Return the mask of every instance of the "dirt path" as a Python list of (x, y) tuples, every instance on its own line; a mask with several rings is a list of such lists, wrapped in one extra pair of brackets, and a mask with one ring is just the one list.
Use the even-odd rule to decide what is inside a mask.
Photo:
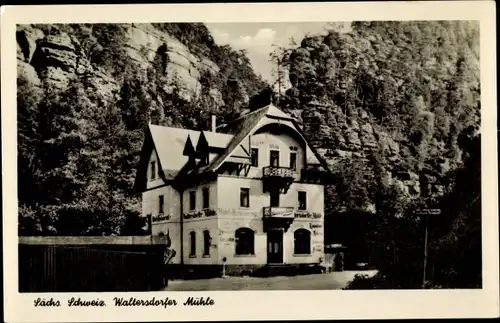
[(219, 290), (327, 290), (342, 289), (353, 279), (355, 274), (375, 275), (376, 271), (346, 271), (344, 272), (337, 272), (324, 274), (320, 274), (286, 277), (281, 276), (265, 278), (243, 277), (218, 278), (197, 280), (178, 280), (170, 281), (167, 290), (172, 291), (196, 291)]

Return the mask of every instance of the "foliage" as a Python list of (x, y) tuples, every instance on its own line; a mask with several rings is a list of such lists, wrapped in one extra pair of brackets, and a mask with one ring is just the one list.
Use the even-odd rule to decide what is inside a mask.
[[(304, 118), (304, 131), (317, 145), (326, 150), (343, 150), (342, 154), (328, 153), (324, 156), (331, 160), (335, 181), (326, 191), (327, 229), (334, 233), (329, 243), (343, 243), (349, 246), (356, 261), (370, 261), (382, 274), (370, 279), (359, 278), (356, 283), (399, 288), (418, 288), (422, 286), (425, 219), (415, 215), (414, 210), (427, 207), (442, 208), (442, 215), (429, 221), (430, 233), (429, 262), (427, 276), (436, 286), (480, 286), (480, 198), (478, 164), (474, 164), (473, 149), (479, 149), (480, 143), (471, 129), (479, 125), (480, 115), (479, 57), (479, 27), (476, 22), (458, 21), (420, 22), (354, 22), (348, 31), (333, 28), (324, 36), (307, 36), (292, 50), (276, 52), (287, 69), (292, 87), (287, 90), (279, 106), (289, 110), (305, 110), (303, 114), (314, 118)], [(361, 134), (357, 127), (368, 122), (379, 140), (378, 148), (356, 147), (356, 136), (349, 136), (354, 132)], [(429, 192), (420, 182), (420, 192), (409, 193), (405, 180), (421, 182), (427, 175), (435, 180)], [(381, 133), (391, 137), (399, 146), (398, 152), (392, 154), (380, 147)], [(400, 171), (407, 174), (417, 174), (418, 178), (398, 179)], [(323, 107), (307, 105), (312, 99), (322, 103)], [(460, 184), (465, 176), (473, 185)], [(464, 267), (466, 262), (474, 262), (474, 266)]]
[[(228, 45), (221, 46), (216, 44), (207, 27), (201, 23), (154, 23), (153, 26), (159, 30), (164, 31), (178, 39), (194, 54), (200, 57), (208, 59), (216, 63), (220, 70), (216, 75), (212, 75), (206, 80), (209, 85), (221, 91), (225, 104), (223, 110), (231, 112), (245, 107), (249, 98), (260, 93), (267, 85), (254, 71), (248, 58), (244, 50), (234, 50)], [(225, 113), (221, 113), (222, 118)]]
[[(258, 94), (265, 84), (254, 73), (244, 53), (214, 43), (205, 26), (200, 24), (157, 24), (158, 28), (179, 39), (195, 54), (212, 59), (221, 64), (219, 74), (202, 73), (200, 80), (202, 87), (199, 94), (189, 93), (192, 99), (187, 101), (185, 87), (176, 75), (166, 75), (167, 55), (160, 48), (152, 63), (146, 68), (133, 62), (126, 53), (126, 24), (67, 24), (56, 27), (37, 26), (47, 32), (66, 32), (74, 41), (79, 60), (87, 60), (93, 71), (73, 78), (68, 88), (63, 90), (48, 85), (36, 86), (20, 76), (18, 80), (18, 143), (19, 223), (18, 230), (20, 235), (143, 235), (144, 220), (140, 218), (140, 195), (132, 189), (147, 123), (195, 129), (209, 129), (210, 114), (216, 113), (220, 120), (234, 118), (245, 103), (245, 96)], [(94, 81), (102, 75), (116, 82), (117, 89), (108, 94)], [(213, 88), (222, 93), (225, 106), (220, 106), (212, 96)]]

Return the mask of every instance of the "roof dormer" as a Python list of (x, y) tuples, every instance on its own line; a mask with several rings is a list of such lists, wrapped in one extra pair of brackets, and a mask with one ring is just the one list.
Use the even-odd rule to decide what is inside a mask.
[(194, 155), (195, 151), (194, 147), (191, 140), (190, 135), (188, 135), (186, 142), (184, 146), (183, 153), (184, 156), (192, 157)]

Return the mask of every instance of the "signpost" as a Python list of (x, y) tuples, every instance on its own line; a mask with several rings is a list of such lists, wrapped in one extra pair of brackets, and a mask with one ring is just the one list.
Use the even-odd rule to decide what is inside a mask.
[(425, 215), (425, 228), (424, 249), (424, 254), (423, 275), (423, 279), (422, 288), (425, 288), (426, 278), (427, 259), (428, 247), (427, 248), (428, 242), (428, 216), (431, 215), (437, 215), (441, 214), (441, 209), (417, 209), (415, 212), (416, 215), (421, 215), (419, 216)]

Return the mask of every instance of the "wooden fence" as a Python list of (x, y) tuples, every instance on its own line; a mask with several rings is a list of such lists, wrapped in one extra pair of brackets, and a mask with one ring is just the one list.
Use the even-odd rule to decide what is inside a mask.
[(164, 245), (146, 245), (90, 244), (86, 245), (52, 244), (28, 244), (20, 242), (19, 247), (19, 292), (95, 292), (118, 291), (145, 291), (158, 290), (165, 287), (167, 277), (163, 263)]

